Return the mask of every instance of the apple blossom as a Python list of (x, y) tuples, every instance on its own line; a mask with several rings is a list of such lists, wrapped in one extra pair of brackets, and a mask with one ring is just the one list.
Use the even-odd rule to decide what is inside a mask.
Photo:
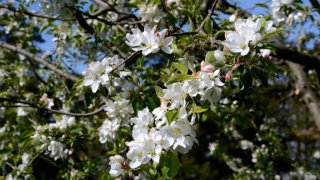
[(53, 140), (51, 141), (50, 142), (48, 148), (47, 148), (49, 152), (50, 157), (54, 158), (55, 162), (58, 159), (65, 159), (67, 157), (68, 149), (65, 149), (65, 145), (60, 142)]
[(106, 119), (101, 127), (99, 131), (99, 141), (102, 142), (100, 143), (111, 142), (115, 140), (117, 136), (117, 132), (120, 127), (120, 122), (118, 118), (116, 118), (112, 120)]
[(141, 16), (143, 21), (152, 21), (156, 23), (158, 23), (164, 15), (164, 12), (163, 12), (159, 9), (158, 5), (154, 4), (142, 4), (138, 6), (138, 12)]
[(115, 156), (110, 156), (109, 159), (110, 160), (109, 164), (111, 167), (109, 173), (112, 177), (116, 177), (120, 175), (120, 173), (121, 175), (124, 169), (123, 164), (124, 162), (125, 164), (124, 158), (122, 156), (118, 155), (113, 155)]
[(142, 54), (146, 56), (152, 53), (157, 53), (160, 49), (165, 52), (171, 55), (172, 51), (169, 47), (169, 46), (172, 42), (173, 38), (171, 37), (165, 37), (165, 34), (166, 36), (168, 30), (166, 29), (165, 29), (160, 32), (156, 32), (156, 26), (152, 29), (147, 25), (144, 26), (144, 31), (142, 32), (138, 29), (134, 29), (132, 30), (133, 34), (126, 34), (126, 39), (127, 37), (126, 45), (131, 46), (134, 51), (142, 51)]

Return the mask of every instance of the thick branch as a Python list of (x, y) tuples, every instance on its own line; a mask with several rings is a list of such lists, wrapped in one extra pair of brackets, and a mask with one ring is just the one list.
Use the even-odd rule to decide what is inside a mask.
[(285, 59), (283, 60), (289, 61), (300, 64), (305, 66), (309, 69), (313, 69), (320, 70), (320, 58), (316, 56), (297, 51), (297, 50), (283, 46), (276, 46), (276, 54), (275, 56), (281, 59)]
[(291, 68), (292, 72), (296, 74), (297, 78), (297, 83), (296, 87), (298, 91), (302, 93), (301, 96), (302, 94), (303, 99), (307, 106), (314, 119), (315, 122), (319, 130), (320, 130), (320, 107), (316, 96), (309, 85), (308, 82), (307, 76), (303, 69), (300, 65), (290, 62), (288, 62), (289, 67)]
[(67, 79), (69, 79), (75, 82), (79, 81), (79, 78), (60, 69), (48, 62), (43, 59), (42, 59), (31, 53), (25, 50), (15, 46), (8, 44), (4, 42), (0, 42), (0, 47), (1, 47), (8, 50), (16, 52), (23, 55), (27, 57), (31, 60), (37, 63), (44, 65), (44, 67), (45, 67), (51, 70), (57, 74), (58, 75), (63, 77)]

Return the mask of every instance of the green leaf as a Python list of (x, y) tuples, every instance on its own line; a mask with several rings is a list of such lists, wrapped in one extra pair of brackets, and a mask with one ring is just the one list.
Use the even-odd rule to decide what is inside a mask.
[(168, 85), (176, 82), (179, 82), (187, 80), (192, 80), (196, 78), (197, 77), (195, 77), (191, 75), (183, 74), (177, 74), (173, 76), (169, 78), (169, 79), (166, 84)]
[(196, 106), (192, 108), (191, 113), (200, 113), (204, 112), (208, 110), (208, 108), (201, 106)]
[(83, 84), (83, 79), (82, 79), (78, 81), (73, 85), (72, 89), (75, 89)]
[(194, 34), (193, 38), (198, 38), (207, 39), (207, 35), (202, 33), (199, 33), (195, 35)]
[(214, 51), (208, 51), (205, 57), (205, 62), (212, 64), (216, 61), (215, 57), (214, 56)]
[(261, 17), (260, 20), (261, 18), (261, 26), (260, 31), (264, 30), (267, 24), (267, 20), (266, 22), (265, 18)]
[(128, 6), (134, 7), (137, 6), (140, 2), (141, 4), (140, 0), (131, 0), (127, 3), (125, 4)]
[(272, 61), (268, 59), (261, 59), (260, 61), (262, 66), (267, 70), (274, 72), (277, 72), (277, 68), (276, 67)]
[(165, 178), (170, 179), (174, 178), (174, 177), (179, 171), (180, 167), (180, 163), (178, 157), (178, 155), (176, 153), (169, 151), (163, 158), (160, 164), (162, 173)]
[(253, 81), (253, 77), (251, 72), (246, 70), (245, 70), (243, 74), (241, 75), (240, 80), (241, 86), (241, 90), (247, 89), (252, 86)]
[(45, 30), (50, 26), (52, 25), (49, 23), (45, 23), (40, 27), (39, 32), (43, 32)]
[(160, 87), (159, 86), (155, 86), (155, 90), (157, 97), (163, 97), (164, 95), (163, 89)]
[(166, 113), (166, 117), (169, 122), (171, 122), (177, 118), (179, 111), (175, 110), (171, 110), (173, 111), (169, 111)]
[(181, 49), (175, 44), (171, 44), (171, 46), (170, 46), (173, 51), (173, 53), (179, 55), (177, 56), (182, 56), (184, 53), (185, 52)]
[(221, 30), (217, 32), (216, 31), (215, 36), (214, 34), (215, 39), (219, 40), (223, 40), (225, 37), (225, 31), (223, 30)]
[(177, 62), (174, 62), (173, 65), (175, 67), (183, 74), (187, 74), (188, 72), (188, 68), (182, 64)]
[(268, 9), (270, 8), (265, 4), (259, 3), (258, 3), (255, 5), (263, 8)]
[(262, 40), (267, 40), (271, 38), (273, 36), (285, 30), (283, 28), (279, 28), (279, 29), (272, 31), (268, 33), (263, 36)]

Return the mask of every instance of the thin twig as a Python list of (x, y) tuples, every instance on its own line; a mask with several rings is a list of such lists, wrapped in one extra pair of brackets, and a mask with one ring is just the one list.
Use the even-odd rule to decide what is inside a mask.
[(137, 51), (135, 52), (128, 57), (122, 62), (115, 67), (109, 72), (111, 73), (112, 72), (124, 64), (128, 61), (129, 61), (135, 57), (141, 54), (141, 51)]
[(204, 26), (206, 21), (210, 18), (213, 13), (215, 9), (216, 3), (217, 5), (218, 0), (215, 0), (213, 3), (213, 4), (210, 11), (206, 17), (202, 22), (197, 30), (197, 32), (200, 32)]
[(50, 20), (68, 21), (72, 21), (76, 19), (61, 19), (57, 17), (47, 16), (35, 13), (28, 11), (25, 9), (21, 8), (17, 9), (11, 6), (7, 6), (2, 4), (0, 4), (0, 9), (7, 9), (13, 12), (15, 12), (25, 14), (32, 17), (42, 18)]
[(201, 23), (199, 27), (198, 27), (196, 31), (187, 32), (173, 33), (169, 33), (168, 37), (169, 36), (177, 36), (192, 35), (198, 34), (203, 28), (206, 22), (211, 16), (214, 12), (216, 4), (217, 4), (218, 0), (215, 0), (213, 3), (212, 7), (211, 7), (210, 11), (206, 17)]
[[(92, 116), (101, 112), (104, 110), (105, 105), (103, 105), (97, 109), (91, 112), (85, 113), (77, 113), (62, 111), (53, 109), (45, 108), (40, 107), (32, 103), (24, 101), (19, 100), (15, 100), (3, 97), (0, 97), (0, 100), (11, 102), (19, 103), (29, 105), (28, 107), (33, 108), (45, 110), (53, 113), (67, 115), (71, 116), (84, 117)], [(27, 107), (25, 106), (20, 106), (23, 107)], [(19, 107), (18, 105), (15, 107)]]

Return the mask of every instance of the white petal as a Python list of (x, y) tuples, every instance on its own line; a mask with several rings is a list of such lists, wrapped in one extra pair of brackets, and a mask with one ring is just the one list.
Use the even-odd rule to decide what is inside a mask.
[(98, 89), (100, 82), (98, 81), (94, 81), (91, 85), (91, 89), (93, 93), (96, 93)]

